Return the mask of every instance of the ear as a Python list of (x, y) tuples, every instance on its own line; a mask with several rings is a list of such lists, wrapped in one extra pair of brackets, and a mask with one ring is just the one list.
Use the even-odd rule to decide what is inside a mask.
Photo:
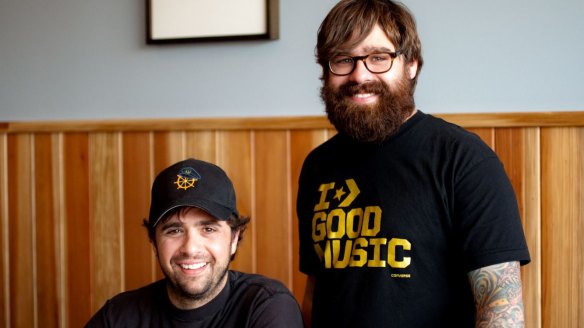
[(416, 77), (418, 69), (418, 62), (419, 61), (415, 60), (411, 62), (406, 64), (406, 71), (410, 79), (412, 80)]
[(233, 234), (231, 242), (231, 255), (233, 256), (235, 253), (237, 249), (239, 237), (239, 231), (238, 231)]
[(155, 243), (151, 242), (152, 249), (154, 253), (155, 256), (158, 257), (158, 253), (157, 246), (156, 247)]

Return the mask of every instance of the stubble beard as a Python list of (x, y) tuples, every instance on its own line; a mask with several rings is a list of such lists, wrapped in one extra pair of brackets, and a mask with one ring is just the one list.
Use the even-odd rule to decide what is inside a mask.
[(225, 264), (219, 264), (216, 262), (210, 262), (208, 265), (214, 264), (211, 268), (206, 268), (214, 270), (210, 274), (203, 277), (184, 277), (179, 273), (180, 267), (175, 268), (178, 270), (169, 272), (161, 267), (164, 275), (168, 282), (167, 287), (169, 294), (172, 294), (171, 298), (181, 303), (183, 308), (192, 308), (195, 303), (198, 306), (204, 305), (216, 297), (221, 291), (228, 271), (229, 261)]
[[(396, 133), (409, 116), (413, 113), (415, 106), (411, 83), (405, 76), (390, 88), (385, 82), (376, 81), (359, 84), (351, 82), (342, 85), (337, 89), (332, 87), (325, 82), (321, 90), (321, 97), (325, 104), (328, 119), (338, 131), (360, 142), (367, 143), (380, 143)], [(356, 93), (374, 93), (379, 94), (379, 100), (372, 104), (359, 105), (347, 99)]]

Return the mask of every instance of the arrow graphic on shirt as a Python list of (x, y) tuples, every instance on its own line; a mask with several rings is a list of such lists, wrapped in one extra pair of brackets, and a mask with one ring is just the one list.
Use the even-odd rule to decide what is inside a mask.
[(339, 205), (339, 207), (346, 207), (350, 205), (360, 193), (360, 189), (358, 187), (356, 183), (353, 179), (348, 179), (344, 181), (346, 182), (346, 184), (349, 189), (349, 193), (346, 197)]

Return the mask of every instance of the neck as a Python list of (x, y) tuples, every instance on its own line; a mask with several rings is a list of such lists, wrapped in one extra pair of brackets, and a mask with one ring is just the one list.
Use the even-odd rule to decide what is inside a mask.
[(177, 308), (181, 310), (190, 310), (194, 309), (199, 308), (207, 304), (217, 297), (224, 288), (227, 282), (228, 278), (228, 274), (226, 273), (221, 281), (213, 291), (211, 294), (193, 295), (185, 295), (185, 293), (180, 291), (173, 287), (171, 283), (167, 283), (167, 292), (170, 302)]

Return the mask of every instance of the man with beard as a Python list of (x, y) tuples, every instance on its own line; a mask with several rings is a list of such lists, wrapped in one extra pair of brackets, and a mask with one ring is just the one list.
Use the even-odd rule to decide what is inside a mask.
[(522, 327), (524, 320), (520, 266), (530, 261), (513, 189), (496, 154), (474, 134), (416, 109), (413, 96), (422, 63), (421, 46), (413, 17), (405, 6), (388, 0), (343, 0), (332, 9), (319, 28), (316, 50), (317, 61), (323, 68), (323, 85), (321, 93), (329, 120), (339, 133), (307, 155), (300, 175), (297, 203), (300, 243), (300, 270), (308, 275), (303, 311), (307, 322), (314, 327), (510, 327)]
[(229, 264), (233, 258), (250, 218), (238, 215), (234, 188), (230, 180), (222, 169), (212, 164), (194, 159), (186, 159), (165, 169), (156, 178), (153, 184), (149, 221), (144, 220), (152, 245), (165, 278), (139, 289), (122, 293), (107, 301), (85, 326), (88, 327), (304, 327), (298, 303), (282, 283), (262, 276), (229, 270)]

